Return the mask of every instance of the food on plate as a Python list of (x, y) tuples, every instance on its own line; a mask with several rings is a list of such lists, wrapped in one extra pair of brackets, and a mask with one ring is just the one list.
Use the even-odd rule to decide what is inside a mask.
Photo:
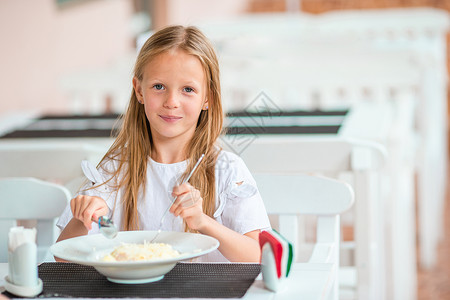
[(144, 242), (143, 244), (139, 244), (125, 243), (121, 245), (114, 249), (111, 253), (105, 256), (100, 260), (109, 262), (120, 261), (139, 261), (159, 259), (164, 259), (173, 258), (177, 257), (181, 255), (177, 250), (173, 249), (171, 245), (164, 243), (154, 243)]

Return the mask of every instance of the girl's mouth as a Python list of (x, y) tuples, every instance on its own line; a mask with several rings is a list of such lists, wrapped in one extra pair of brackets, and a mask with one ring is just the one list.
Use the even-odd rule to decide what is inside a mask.
[(170, 115), (159, 115), (159, 117), (163, 119), (165, 121), (169, 123), (174, 123), (181, 119), (182, 119), (182, 117)]

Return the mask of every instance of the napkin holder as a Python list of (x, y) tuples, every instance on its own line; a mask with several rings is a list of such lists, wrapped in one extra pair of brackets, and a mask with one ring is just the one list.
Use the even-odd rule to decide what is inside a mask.
[(289, 275), (291, 266), (293, 262), (293, 249), (292, 244), (287, 241), (284, 237), (274, 230), (260, 232), (259, 240), (261, 249), (261, 265), (264, 285), (268, 289), (274, 292), (280, 291), (284, 288), (286, 279)]
[(17, 296), (26, 297), (33, 297), (41, 293), (43, 289), (43, 285), (42, 280), (38, 278), (37, 263), (37, 247), (34, 239), (36, 235), (36, 229), (25, 229), (22, 227), (12, 227), (9, 234), (8, 274), (5, 278), (5, 288), (8, 292)]

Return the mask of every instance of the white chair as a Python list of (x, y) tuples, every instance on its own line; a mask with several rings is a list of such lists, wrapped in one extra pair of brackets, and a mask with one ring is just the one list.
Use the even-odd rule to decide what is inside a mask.
[(48, 248), (56, 241), (58, 232), (55, 222), (65, 208), (71, 197), (70, 193), (65, 187), (33, 178), (5, 178), (0, 180), (0, 262), (7, 262), (8, 258), (8, 235), (9, 229), (17, 224), (17, 220), (36, 220), (38, 256), (38, 263), (50, 258)]
[[(239, 154), (253, 174), (262, 173), (289, 175), (302, 174), (315, 174), (330, 177), (350, 183), (355, 192), (355, 203), (353, 210), (354, 242), (341, 244), (342, 254), (350, 253), (351, 261), (348, 266), (340, 268), (340, 299), (348, 298), (359, 299), (385, 299), (385, 293), (383, 275), (385, 271), (385, 261), (382, 246), (384, 242), (383, 209), (382, 196), (380, 181), (382, 168), (386, 159), (385, 148), (377, 143), (346, 139), (326, 137), (322, 138), (288, 135), (290, 136), (259, 136), (253, 139), (249, 136), (226, 136), (223, 140), (223, 148), (233, 151), (233, 146), (247, 145)], [(298, 245), (304, 240), (304, 236), (288, 235), (287, 238)], [(288, 226), (296, 226), (296, 222), (291, 222)]]
[[(291, 226), (292, 222), (296, 224), (298, 215), (312, 215), (317, 216), (316, 241), (313, 251), (308, 263), (329, 263), (333, 264), (331, 277), (329, 282), (330, 290), (327, 299), (339, 299), (339, 272), (340, 214), (348, 210), (354, 202), (354, 192), (348, 183), (324, 177), (301, 175), (282, 175), (258, 173), (253, 173), (268, 214), (276, 214), (279, 219), (279, 230), (282, 235), (289, 236), (297, 236), (298, 226)], [(298, 246), (295, 241), (291, 241), (295, 250)]]

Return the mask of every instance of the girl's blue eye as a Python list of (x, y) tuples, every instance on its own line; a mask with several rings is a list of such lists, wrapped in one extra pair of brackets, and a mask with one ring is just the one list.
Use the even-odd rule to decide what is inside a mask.
[(155, 84), (153, 87), (157, 90), (162, 90), (163, 89), (163, 85), (161, 84)]
[(194, 91), (193, 89), (189, 87), (185, 87), (184, 90), (185, 92), (190, 93)]

